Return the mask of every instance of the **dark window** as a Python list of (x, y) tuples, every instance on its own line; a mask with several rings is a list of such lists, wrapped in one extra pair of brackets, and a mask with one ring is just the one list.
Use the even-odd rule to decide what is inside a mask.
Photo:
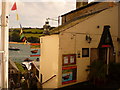
[(89, 57), (89, 48), (82, 48), (82, 57)]

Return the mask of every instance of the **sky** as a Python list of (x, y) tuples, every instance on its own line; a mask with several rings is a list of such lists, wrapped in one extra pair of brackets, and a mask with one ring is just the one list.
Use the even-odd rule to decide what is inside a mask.
[[(58, 24), (58, 22), (56, 21), (54, 21), (58, 19), (58, 16), (60, 16), (66, 13), (72, 11), (70, 10), (74, 10), (76, 6), (75, 2), (67, 2), (64, 0), (62, 0), (58, 2), (53, 1), (55, 2), (17, 2), (17, 11), (12, 11), (10, 10), (9, 23), (9, 27), (15, 28), (13, 27), (19, 27), (19, 24), (20, 22), (23, 27), (33, 27), (37, 28), (35, 27), (39, 28), (43, 27), (44, 23), (45, 25), (46, 18), (56, 19), (54, 20), (49, 20), (51, 26), (57, 26)], [(18, 22), (16, 19), (16, 13), (18, 13), (20, 19), (19, 20)], [(11, 2), (9, 7), (10, 7), (11, 10), (11, 8), (14, 2)]]
[[(13, 27), (19, 27), (19, 23), (24, 27), (33, 27), (42, 28), (45, 23), (47, 17), (48, 18), (49, 18), (57, 20), (58, 18), (58, 16), (60, 16), (64, 14), (73, 10), (75, 10), (76, 6), (76, 0), (11, 0), (9, 7), (10, 14), (9, 19), (9, 27), (15, 28)], [(58, 26), (58, 22), (53, 20), (49, 20), (51, 26)], [(10, 10), (12, 7), (15, 1), (16, 3), (17, 1), (17, 11), (13, 11)], [(16, 12), (18, 13), (20, 19), (19, 20), (18, 22), (16, 19)], [(89, 0), (89, 2), (91, 1), (95, 1), (93, 0)]]

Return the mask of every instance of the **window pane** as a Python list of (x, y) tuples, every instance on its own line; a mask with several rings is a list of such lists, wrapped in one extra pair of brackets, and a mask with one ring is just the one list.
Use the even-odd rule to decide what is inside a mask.
[(82, 48), (82, 57), (89, 57), (89, 48)]

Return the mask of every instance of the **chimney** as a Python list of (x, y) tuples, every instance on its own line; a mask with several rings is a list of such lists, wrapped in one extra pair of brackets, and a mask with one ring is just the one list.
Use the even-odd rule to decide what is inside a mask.
[(88, 4), (88, 0), (76, 0), (76, 9), (84, 6)]

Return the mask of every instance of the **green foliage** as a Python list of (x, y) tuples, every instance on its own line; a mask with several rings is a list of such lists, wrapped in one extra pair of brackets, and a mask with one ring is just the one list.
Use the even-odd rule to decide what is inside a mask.
[(91, 70), (89, 74), (88, 79), (92, 81), (99, 80), (105, 80), (106, 78), (106, 72), (107, 68), (106, 64), (103, 64), (105, 63), (99, 60), (97, 61), (93, 61), (91, 65), (90, 70)]
[(120, 79), (120, 63), (110, 63), (109, 66), (108, 76), (107, 74), (106, 70), (107, 72), (107, 65), (103, 62), (99, 60), (98, 61), (94, 61), (91, 65), (90, 70), (91, 68), (88, 78), (90, 82), (91, 83), (98, 87), (116, 87), (114, 88), (119, 87)]
[(30, 34), (35, 33), (42, 33), (43, 31), (44, 30), (36, 29), (24, 29), (24, 31), (23, 29), (24, 33), (32, 33)]
[(24, 69), (20, 63), (15, 62), (16, 66), (17, 66), (21, 73), (25, 73), (27, 71), (25, 70)]
[(35, 43), (39, 43), (40, 42), (39, 38), (35, 37), (31, 37), (27, 38), (28, 42)]
[(119, 81), (120, 83), (120, 63), (111, 63), (109, 67), (109, 77), (115, 80), (115, 81)]
[(15, 42), (20, 42), (20, 37), (19, 33), (13, 32), (15, 33), (13, 33), (9, 36), (9, 40)]
[(40, 45), (31, 45), (31, 48), (40, 48)]
[[(23, 32), (25, 37), (26, 37), (29, 42), (34, 43), (39, 43), (39, 37), (44, 34), (41, 33), (43, 33), (43, 29), (35, 28), (23, 28)], [(9, 30), (9, 39), (10, 37), (9, 41), (17, 42), (21, 42), (19, 32), (20, 34), (20, 28), (13, 28)]]
[(27, 38), (32, 37), (36, 37), (38, 38), (42, 35), (40, 34), (36, 34), (28, 33), (30, 34), (26, 33), (24, 34)]

